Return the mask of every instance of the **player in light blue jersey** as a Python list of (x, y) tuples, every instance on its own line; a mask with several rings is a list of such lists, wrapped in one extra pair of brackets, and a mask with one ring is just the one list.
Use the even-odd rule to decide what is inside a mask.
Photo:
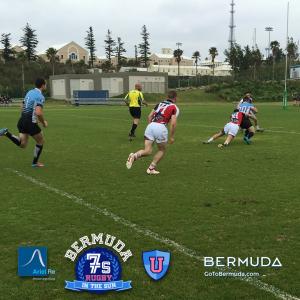
[(45, 129), (48, 125), (48, 124), (43, 115), (43, 110), (45, 99), (42, 93), (46, 88), (46, 82), (44, 79), (38, 78), (35, 83), (36, 88), (29, 91), (26, 95), (23, 102), (22, 109), (22, 113), (17, 125), (19, 132), (19, 137), (16, 136), (9, 132), (7, 128), (0, 129), (0, 136), (6, 136), (10, 140), (16, 145), (21, 148), (26, 148), (30, 135), (35, 140), (36, 144), (34, 151), (34, 156), (32, 164), (33, 167), (43, 167), (44, 165), (38, 161), (43, 149), (44, 141), (44, 137), (40, 127), (39, 127), (38, 123), (41, 123)]
[(255, 107), (253, 103), (253, 99), (251, 93), (245, 93), (245, 96), (239, 102), (237, 106), (237, 109), (239, 109), (239, 111), (249, 115), (249, 117), (254, 123), (255, 128), (257, 132), (262, 132), (265, 130), (258, 125), (258, 121), (256, 115), (258, 111), (256, 107)]

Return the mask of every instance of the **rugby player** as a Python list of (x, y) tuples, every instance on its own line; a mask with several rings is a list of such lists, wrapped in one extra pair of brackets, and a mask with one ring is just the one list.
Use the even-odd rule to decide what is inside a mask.
[(257, 110), (254, 106), (253, 104), (253, 100), (252, 96), (250, 92), (246, 92), (244, 97), (240, 100), (236, 108), (243, 112), (245, 112), (248, 114), (249, 114), (250, 119), (253, 120), (255, 127), (257, 132), (262, 132), (265, 130), (258, 125), (258, 121), (256, 115), (258, 111)]
[(129, 106), (129, 112), (133, 119), (133, 121), (131, 129), (129, 133), (129, 139), (131, 142), (134, 137), (135, 139), (135, 131), (139, 123), (139, 121), (141, 117), (141, 108), (142, 104), (146, 105), (147, 107), (147, 104), (142, 93), (142, 86), (140, 83), (136, 83), (138, 84), (135, 84), (135, 89), (130, 91), (125, 97), (124, 99), (125, 103)]
[(155, 142), (158, 148), (158, 152), (154, 155), (153, 160), (149, 166), (146, 172), (150, 175), (158, 175), (160, 172), (156, 170), (157, 165), (162, 158), (165, 154), (168, 140), (168, 131), (167, 126), (170, 122), (170, 136), (169, 143), (173, 144), (175, 140), (174, 138), (176, 125), (177, 125), (177, 119), (179, 114), (179, 110), (175, 103), (177, 95), (176, 91), (169, 91), (167, 99), (156, 105), (154, 109), (151, 112), (148, 117), (148, 125), (146, 129), (144, 134), (145, 140), (145, 147), (135, 153), (130, 153), (126, 163), (127, 168), (130, 169), (135, 161), (142, 157), (150, 156), (152, 152), (153, 143)]
[(21, 148), (26, 148), (30, 136), (34, 139), (36, 143), (34, 151), (34, 157), (32, 163), (32, 167), (44, 167), (44, 163), (38, 162), (43, 149), (44, 141), (44, 137), (40, 127), (39, 128), (38, 121), (45, 129), (48, 125), (47, 121), (44, 118), (43, 112), (43, 108), (45, 101), (45, 99), (42, 93), (46, 88), (46, 82), (43, 78), (38, 78), (35, 83), (36, 88), (29, 91), (26, 95), (23, 102), (21, 116), (19, 120), (17, 125), (19, 132), (19, 136), (14, 135), (6, 128), (0, 129), (0, 136), (5, 136), (16, 145)]
[(218, 145), (219, 148), (223, 148), (229, 146), (229, 145), (235, 137), (237, 134), (245, 116), (245, 114), (241, 112), (240, 113), (238, 109), (235, 109), (230, 118), (230, 122), (226, 124), (222, 130), (214, 135), (206, 141), (202, 142), (205, 144), (209, 144), (220, 137), (227, 135), (227, 137), (224, 143)]

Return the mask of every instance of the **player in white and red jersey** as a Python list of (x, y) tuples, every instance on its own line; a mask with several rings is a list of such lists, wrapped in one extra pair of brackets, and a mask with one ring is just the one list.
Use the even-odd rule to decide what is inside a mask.
[(151, 155), (152, 151), (153, 143), (155, 142), (158, 148), (158, 152), (154, 155), (153, 160), (147, 170), (147, 174), (152, 175), (156, 175), (160, 173), (160, 172), (156, 170), (156, 166), (163, 157), (165, 153), (168, 140), (168, 130), (167, 126), (169, 123), (170, 131), (170, 136), (169, 143), (173, 145), (174, 141), (175, 130), (177, 123), (177, 118), (179, 114), (179, 110), (175, 103), (177, 95), (176, 91), (170, 91), (168, 94), (168, 98), (155, 106), (155, 107), (151, 112), (148, 117), (148, 125), (146, 129), (144, 134), (145, 140), (145, 147), (135, 153), (130, 153), (126, 163), (127, 168), (131, 169), (133, 162), (142, 157)]
[(241, 112), (240, 113), (238, 109), (235, 109), (230, 118), (230, 122), (226, 124), (222, 130), (214, 135), (206, 141), (202, 143), (207, 144), (209, 144), (215, 140), (222, 136), (227, 135), (227, 137), (224, 143), (223, 144), (219, 144), (218, 147), (221, 148), (228, 146), (237, 134), (242, 123), (245, 117), (245, 114)]

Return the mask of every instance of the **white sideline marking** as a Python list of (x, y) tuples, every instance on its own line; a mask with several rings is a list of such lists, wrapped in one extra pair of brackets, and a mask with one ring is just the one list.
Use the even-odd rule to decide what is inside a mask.
[[(104, 120), (119, 121), (128, 122), (131, 120), (129, 119), (120, 119), (103, 117), (99, 116), (99, 117), (88, 116), (76, 115), (72, 115), (72, 117), (84, 118), (100, 120), (102, 119)], [(209, 128), (216, 129), (214, 128), (221, 129), (222, 129), (224, 125), (217, 126), (200, 124), (195, 123), (195, 124), (184, 122), (186, 123), (180, 123), (180, 126), (187, 126), (198, 127)], [(265, 132), (281, 133), (286, 134), (295, 134), (300, 135), (300, 132), (292, 131), (285, 131), (277, 130), (265, 129)], [(284, 128), (282, 127), (277, 127), (280, 128)], [(277, 128), (275, 127), (274, 127), (272, 128)]]
[[(111, 212), (105, 208), (100, 208), (89, 203), (85, 201), (81, 198), (58, 189), (40, 181), (19, 171), (8, 168), (4, 169), (9, 171), (26, 180), (32, 183), (56, 194), (62, 197), (66, 197), (74, 202), (99, 213), (110, 218), (116, 222), (128, 227), (141, 234), (150, 237), (155, 240), (166, 245), (171, 246), (183, 254), (199, 261), (203, 261), (203, 257), (199, 256), (195, 251), (184, 246), (168, 238), (161, 236), (157, 233), (150, 230), (142, 227)], [(269, 284), (263, 282), (253, 277), (233, 277), (235, 278), (248, 283), (263, 291), (268, 292), (272, 294), (279, 299), (290, 300), (300, 300), (300, 299), (285, 292)], [(222, 271), (234, 271), (229, 268), (224, 267), (222, 268), (216, 268)]]

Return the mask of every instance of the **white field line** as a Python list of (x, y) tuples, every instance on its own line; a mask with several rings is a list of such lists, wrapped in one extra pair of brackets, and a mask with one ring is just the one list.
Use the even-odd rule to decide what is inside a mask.
[[(142, 227), (136, 224), (117, 215), (105, 208), (100, 208), (94, 205), (75, 195), (68, 193), (57, 188), (51, 186), (38, 180), (19, 171), (8, 168), (4, 169), (15, 174), (20, 177), (46, 190), (54, 193), (62, 197), (68, 198), (77, 204), (85, 207), (91, 210), (107, 217), (111, 219), (115, 222), (123, 225), (137, 232), (138, 233), (151, 238), (161, 243), (169, 246), (174, 248), (179, 252), (185, 255), (198, 261), (203, 261), (203, 257), (198, 255), (195, 251), (184, 246), (175, 241), (168, 238), (162, 236), (157, 233), (150, 230)], [(253, 277), (233, 277), (247, 283), (253, 286), (264, 291), (272, 294), (279, 299), (290, 300), (300, 300), (300, 298), (298, 298), (269, 284), (263, 282)], [(221, 271), (235, 271), (229, 268), (223, 267), (221, 268), (216, 268)]]
[[(118, 121), (128, 122), (132, 121), (128, 118), (129, 119), (119, 119), (103, 117), (99, 116), (100, 117), (86, 116), (72, 115), (72, 117), (77, 117), (82, 119), (83, 118), (101, 120), (101, 119), (105, 120)], [(183, 123), (180, 122), (178, 126), (187, 126), (198, 127), (209, 128), (216, 129), (214, 128), (221, 129), (224, 127), (222, 125), (220, 126), (207, 125), (201, 124)], [(265, 132), (281, 133), (286, 134), (293, 134), (300, 135), (300, 132), (292, 131), (285, 131), (277, 130), (265, 129)], [(284, 128), (282, 127), (277, 127), (279, 128)], [(275, 128), (277, 128), (276, 127), (272, 127)]]

